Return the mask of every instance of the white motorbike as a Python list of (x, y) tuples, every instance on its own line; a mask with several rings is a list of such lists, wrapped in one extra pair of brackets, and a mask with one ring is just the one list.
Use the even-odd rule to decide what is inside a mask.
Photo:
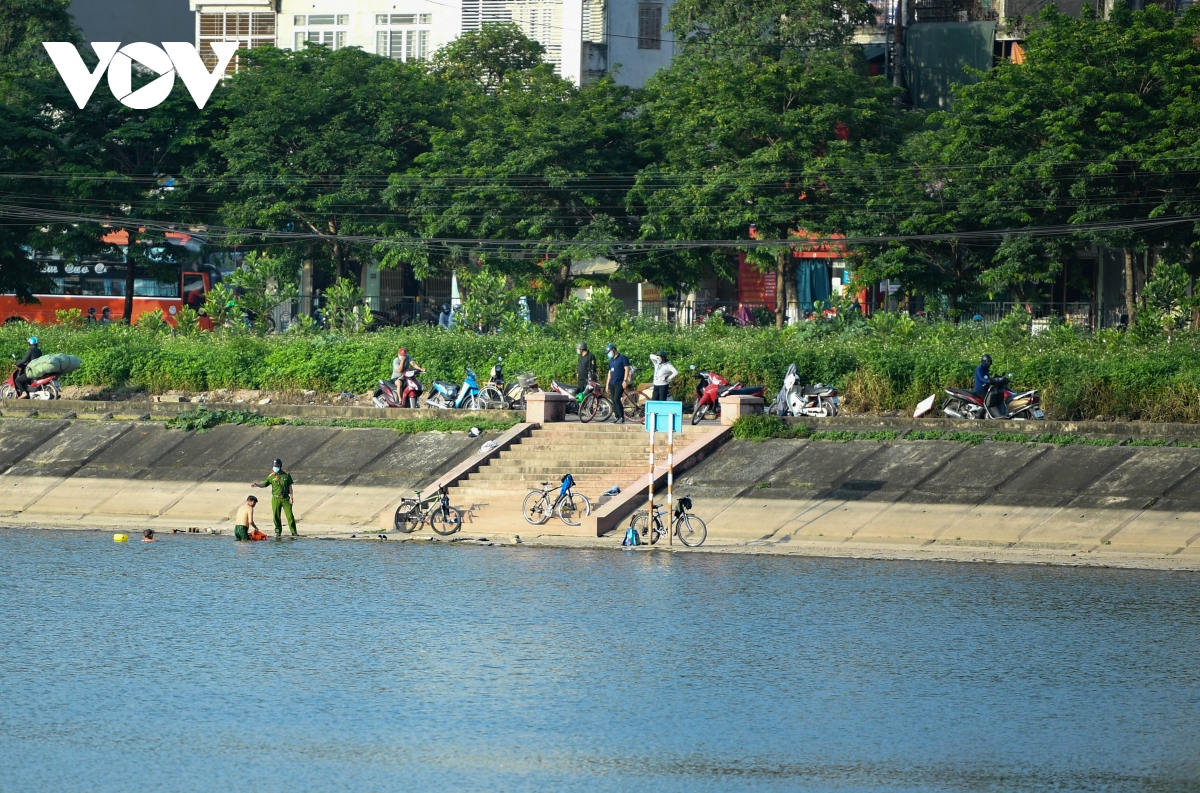
[(838, 392), (835, 388), (819, 383), (806, 387), (800, 383), (796, 370), (796, 365), (792, 364), (788, 368), (783, 385), (769, 411), (773, 415), (783, 416), (830, 417), (838, 415), (840, 404)]

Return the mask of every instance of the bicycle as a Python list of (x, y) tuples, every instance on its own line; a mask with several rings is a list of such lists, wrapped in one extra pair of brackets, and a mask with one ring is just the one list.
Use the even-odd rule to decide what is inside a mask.
[(550, 497), (551, 490), (549, 481), (541, 482), (541, 488), (531, 488), (522, 505), (522, 512), (526, 521), (533, 525), (541, 525), (547, 522), (555, 513), (563, 523), (570, 526), (580, 526), (583, 517), (590, 515), (591, 505), (586, 496), (573, 493), (572, 488), (574, 481), (572, 475), (568, 474), (563, 477), (557, 497), (552, 503)]
[[(703, 520), (687, 511), (692, 507), (691, 498), (684, 496), (676, 500), (672, 529), (686, 547), (698, 547), (703, 544), (707, 537), (707, 527)], [(654, 512), (653, 526), (650, 531), (650, 544), (655, 544), (665, 533), (662, 520), (665, 510), (656, 504)], [(633, 516), (629, 525), (643, 537), (647, 532), (647, 510), (642, 510)]]
[(410, 533), (417, 531), (426, 521), (434, 532), (442, 536), (447, 536), (459, 531), (463, 523), (462, 511), (449, 504), (448, 489), (444, 486), (439, 489), (437, 495), (422, 499), (420, 490), (415, 490), (416, 498), (404, 498), (396, 511), (394, 519), (394, 529), (399, 532)]

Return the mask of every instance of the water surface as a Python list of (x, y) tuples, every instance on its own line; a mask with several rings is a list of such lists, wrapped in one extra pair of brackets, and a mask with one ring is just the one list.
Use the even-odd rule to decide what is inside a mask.
[(0, 790), (491, 791), (495, 790), (1196, 791), (1200, 783), (1200, 576), (1185, 573), (687, 554), (632, 553), (420, 544), (291, 541), (236, 545), (227, 538), (169, 536), (154, 545), (112, 543), (109, 534), (3, 530), (0, 538)]

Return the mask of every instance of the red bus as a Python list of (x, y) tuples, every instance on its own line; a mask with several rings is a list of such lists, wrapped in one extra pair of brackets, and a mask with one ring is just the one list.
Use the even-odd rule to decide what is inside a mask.
[[(89, 317), (89, 309), (94, 309), (95, 319), (123, 320), (127, 269), (122, 258), (98, 256), (76, 261), (65, 261), (59, 257), (34, 255), (34, 259), (54, 286), (49, 292), (35, 294), (38, 303), (20, 304), (14, 294), (0, 295), (0, 323), (23, 321), (42, 323), (57, 323), (57, 311), (79, 309), (83, 317)], [(173, 324), (175, 315), (186, 305), (198, 311), (204, 304), (206, 295), (222, 279), (219, 270), (213, 265), (194, 263), (179, 267), (178, 275), (168, 280), (135, 277), (132, 318), (135, 323), (142, 314), (161, 309), (165, 319)], [(167, 233), (168, 243), (199, 251), (191, 244), (194, 238), (185, 234)], [(106, 235), (102, 240), (119, 246), (128, 244), (129, 238), (126, 232), (120, 231)]]

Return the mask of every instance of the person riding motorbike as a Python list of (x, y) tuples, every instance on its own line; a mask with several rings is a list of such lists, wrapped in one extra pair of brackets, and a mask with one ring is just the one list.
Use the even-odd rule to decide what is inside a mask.
[(30, 380), (26, 374), (27, 365), (38, 358), (42, 357), (37, 337), (31, 336), (28, 340), (29, 347), (25, 355), (17, 364), (18, 370), (14, 379), (14, 385), (18, 393), (18, 399), (30, 399), (29, 388)]
[(973, 391), (977, 397), (981, 399), (984, 397), (990, 378), (990, 367), (992, 364), (992, 357), (985, 353), (982, 357), (979, 366), (975, 369)]

